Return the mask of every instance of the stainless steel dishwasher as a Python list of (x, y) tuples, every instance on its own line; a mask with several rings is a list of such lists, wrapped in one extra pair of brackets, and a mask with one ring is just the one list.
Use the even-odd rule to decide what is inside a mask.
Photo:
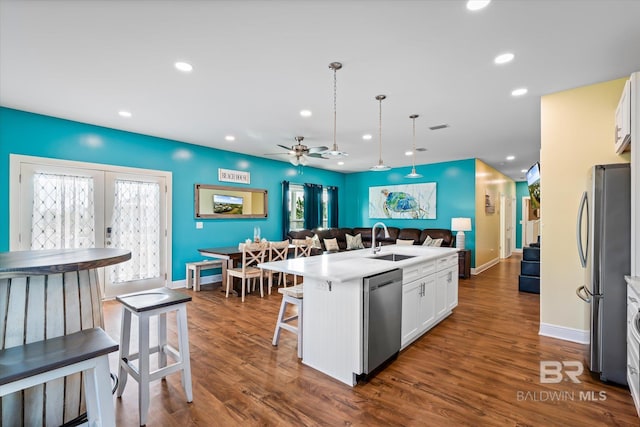
[(402, 291), (402, 270), (396, 269), (373, 276), (365, 277), (363, 289), (364, 297), (364, 335), (364, 353), (363, 374), (369, 374), (389, 359), (397, 355), (401, 346)]

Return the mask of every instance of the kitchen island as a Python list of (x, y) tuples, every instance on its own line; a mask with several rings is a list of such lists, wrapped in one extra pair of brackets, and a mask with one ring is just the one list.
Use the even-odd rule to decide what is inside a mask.
[[(366, 278), (397, 269), (402, 270), (401, 349), (405, 347), (452, 313), (452, 309), (457, 306), (458, 284), (458, 249), (417, 246), (388, 245), (375, 255), (371, 248), (261, 264), (261, 268), (304, 277), (303, 321), (301, 326), (303, 337), (302, 362), (350, 386), (355, 385), (359, 376), (365, 372), (365, 315), (364, 283)], [(401, 255), (394, 261), (383, 258), (390, 258), (391, 254)]]

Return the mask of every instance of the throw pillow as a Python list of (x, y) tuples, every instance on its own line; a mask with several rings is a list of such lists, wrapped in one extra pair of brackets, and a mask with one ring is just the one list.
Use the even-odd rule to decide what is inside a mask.
[(332, 239), (324, 239), (324, 244), (327, 251), (337, 251), (340, 249), (339, 248), (336, 237)]
[(360, 233), (355, 236), (349, 235), (350, 234), (345, 234), (346, 238), (346, 245), (347, 245), (346, 249), (349, 250), (360, 249), (364, 249), (364, 246), (362, 242), (362, 237)]
[(427, 237), (423, 243), (423, 246), (440, 247), (443, 241), (443, 239), (441, 238), (437, 239), (433, 239), (429, 236), (427, 236)]
[(415, 240), (410, 240), (396, 239), (396, 244), (399, 245), (413, 245), (414, 241)]
[(314, 234), (312, 237), (308, 237), (305, 239), (307, 242), (307, 246), (311, 246), (313, 248), (318, 249), (322, 249), (322, 248), (318, 235)]

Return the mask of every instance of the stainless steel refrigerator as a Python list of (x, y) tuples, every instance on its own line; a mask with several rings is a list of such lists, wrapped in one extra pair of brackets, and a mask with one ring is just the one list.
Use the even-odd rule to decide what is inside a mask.
[(626, 385), (626, 284), (623, 276), (630, 274), (630, 222), (631, 218), (630, 191), (630, 164), (625, 164), (595, 165), (591, 170), (587, 191), (583, 193), (579, 208), (576, 234), (581, 265), (585, 268), (585, 283), (576, 290), (577, 295), (590, 305), (590, 343), (589, 368), (592, 372), (599, 373), (601, 380)]

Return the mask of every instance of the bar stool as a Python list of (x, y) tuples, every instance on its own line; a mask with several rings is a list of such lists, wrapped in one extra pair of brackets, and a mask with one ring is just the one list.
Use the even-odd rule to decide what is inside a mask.
[[(287, 330), (296, 334), (298, 338), (298, 357), (302, 359), (302, 332), (303, 310), (303, 284), (285, 288), (279, 288), (277, 291), (283, 295), (282, 301), (272, 342), (272, 346), (277, 346), (281, 329)], [(288, 303), (297, 307), (297, 315), (290, 316), (285, 318), (285, 314)], [(292, 321), (297, 319), (297, 325), (295, 326), (288, 323)]]
[[(123, 295), (115, 298), (123, 305), (119, 361), (119, 382), (117, 390), (117, 397), (121, 397), (129, 375), (138, 382), (139, 417), (140, 425), (146, 425), (149, 406), (149, 383), (177, 371), (181, 371), (181, 380), (188, 402), (192, 402), (192, 390), (186, 303), (192, 300), (191, 296), (166, 288), (158, 288), (147, 291)], [(179, 345), (177, 350), (167, 343), (167, 335), (166, 314), (172, 311), (177, 311), (176, 316)], [(132, 314), (138, 315), (139, 329), (139, 353), (129, 353)], [(150, 349), (149, 338), (149, 320), (151, 316), (158, 316), (158, 345)], [(152, 353), (158, 353), (158, 369), (151, 372), (149, 358)], [(167, 354), (176, 361), (172, 364), (167, 366)], [(137, 369), (132, 362), (138, 360)]]

